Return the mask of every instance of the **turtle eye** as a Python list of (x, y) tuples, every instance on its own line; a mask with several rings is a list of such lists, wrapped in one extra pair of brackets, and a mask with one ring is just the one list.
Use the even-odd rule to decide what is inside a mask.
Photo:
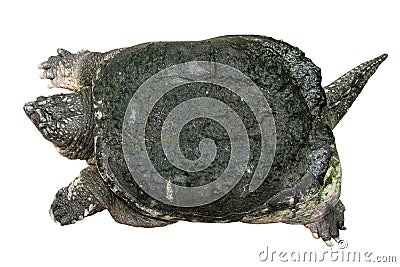
[(37, 96), (36, 102), (40, 102), (45, 100), (47, 99), (43, 96), (39, 96), (38, 98)]

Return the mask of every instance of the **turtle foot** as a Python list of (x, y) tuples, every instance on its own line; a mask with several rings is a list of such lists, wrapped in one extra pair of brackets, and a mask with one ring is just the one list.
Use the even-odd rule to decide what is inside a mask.
[(38, 65), (38, 68), (44, 70), (40, 77), (42, 79), (48, 79), (52, 82), (47, 87), (51, 88), (55, 87), (68, 89), (73, 91), (77, 89), (81, 86), (78, 84), (81, 61), (84, 57), (90, 53), (89, 51), (82, 51), (74, 54), (64, 49), (57, 49), (57, 56), (52, 56), (47, 60)]
[[(66, 187), (61, 188), (57, 193), (51, 206), (50, 211), (50, 215), (55, 222), (61, 225), (65, 225), (72, 224), (104, 209), (104, 207), (95, 196), (90, 189), (91, 185), (93, 189), (98, 188), (91, 184), (89, 178), (96, 177), (97, 172), (93, 171), (93, 168), (89, 167), (84, 169), (78, 177)], [(101, 194), (105, 196), (106, 198), (106, 194)]]
[(313, 237), (317, 239), (321, 237), (324, 242), (329, 246), (333, 246), (333, 243), (331, 241), (332, 237), (338, 243), (344, 242), (339, 238), (339, 230), (345, 230), (344, 223), (344, 215), (345, 207), (340, 200), (336, 205), (337, 206), (332, 207), (328, 213), (323, 217), (316, 221), (311, 223), (305, 224), (305, 227), (309, 228), (312, 233)]

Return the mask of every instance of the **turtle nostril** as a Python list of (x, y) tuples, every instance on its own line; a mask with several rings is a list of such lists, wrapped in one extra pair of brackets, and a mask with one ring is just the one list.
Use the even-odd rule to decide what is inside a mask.
[(34, 112), (30, 114), (30, 118), (32, 122), (36, 125), (38, 125), (40, 122), (40, 118), (39, 114), (38, 114), (35, 112)]
[(33, 113), (34, 108), (33, 107), (32, 102), (28, 102), (30, 103), (26, 103), (23, 108), (24, 108), (25, 113), (29, 116), (32, 111)]

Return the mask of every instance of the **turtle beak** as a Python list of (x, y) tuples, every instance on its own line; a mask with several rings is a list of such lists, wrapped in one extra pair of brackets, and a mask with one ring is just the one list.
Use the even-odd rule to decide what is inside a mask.
[(47, 98), (42, 96), (38, 97), (36, 101), (29, 102), (25, 104), (23, 108), (25, 112), (28, 117), (43, 136), (46, 139), (53, 142), (55, 131), (55, 125), (51, 116), (47, 111), (46, 106), (47, 102)]
[(38, 107), (37, 102), (38, 101), (32, 101), (34, 102), (29, 102), (25, 104), (23, 108), (25, 112), (28, 117), (34, 124), (34, 125), (38, 127), (40, 123), (42, 123), (46, 122), (46, 119), (40, 108)]
[(40, 121), (40, 118), (35, 110), (34, 106), (34, 102), (29, 102), (25, 104), (24, 107), (23, 107), (26, 114), (31, 121), (36, 125), (38, 125)]

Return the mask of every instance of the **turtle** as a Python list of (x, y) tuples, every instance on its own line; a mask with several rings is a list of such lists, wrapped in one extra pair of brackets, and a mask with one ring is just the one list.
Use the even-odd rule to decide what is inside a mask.
[(39, 98), (24, 105), (24, 111), (45, 139), (53, 143), (60, 154), (70, 159), (86, 160), (88, 165), (71, 183), (57, 192), (50, 209), (50, 216), (61, 225), (69, 225), (106, 209), (117, 223), (138, 227), (160, 227), (181, 221), (222, 223), (239, 222), (254, 224), (283, 223), (305, 225), (315, 238), (320, 238), (332, 247), (332, 239), (340, 243), (339, 231), (344, 229), (344, 206), (340, 199), (342, 172), (334, 136), (332, 131), (348, 110), (367, 82), (388, 55), (384, 54), (354, 68), (327, 86), (321, 87), (321, 70), (298, 48), (280, 40), (258, 35), (228, 35), (200, 41), (150, 42), (102, 53), (85, 50), (75, 53), (62, 49), (38, 66), (43, 71), (39, 78), (51, 80), (49, 87), (64, 88), (71, 92)]

